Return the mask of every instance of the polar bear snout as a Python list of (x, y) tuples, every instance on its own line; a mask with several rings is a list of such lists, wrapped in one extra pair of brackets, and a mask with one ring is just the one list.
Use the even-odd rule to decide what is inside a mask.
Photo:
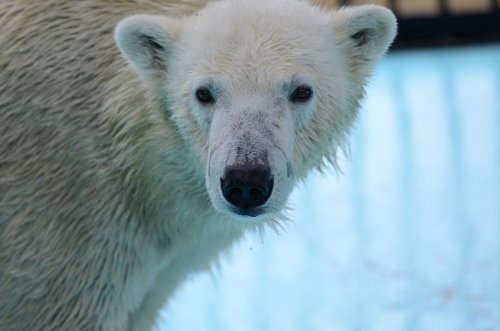
[[(294, 183), (293, 170), (290, 162), (293, 158), (294, 127), (293, 117), (290, 111), (285, 108), (256, 105), (234, 105), (230, 107), (217, 109), (213, 114), (208, 142), (208, 154), (206, 172), (206, 185), (209, 197), (215, 209), (231, 217), (245, 221), (258, 221), (268, 219), (271, 215), (280, 213), (285, 205)], [(265, 99), (265, 94), (253, 99)], [(274, 125), (279, 119), (281, 125)]]
[(240, 214), (251, 216), (257, 214), (252, 211), (256, 208), (264, 205), (271, 196), (274, 184), (274, 180), (271, 174), (270, 166), (260, 165), (262, 164), (252, 165), (243, 164), (229, 167), (224, 171), (224, 175), (220, 180), (222, 193), (227, 202), (237, 208)]

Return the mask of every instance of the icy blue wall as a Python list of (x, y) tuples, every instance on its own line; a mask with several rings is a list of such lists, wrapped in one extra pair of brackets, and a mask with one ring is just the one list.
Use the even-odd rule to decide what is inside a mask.
[(360, 123), (352, 135), (352, 161), (340, 160), (344, 175), (337, 175), (332, 171), (325, 176), (314, 175), (294, 192), (292, 199), (294, 225), (286, 227), (287, 232), (279, 235), (267, 232), (262, 243), (259, 238), (250, 237), (240, 243), (215, 276), (201, 275), (186, 283), (164, 315), (160, 330), (227, 331), (500, 331), (500, 45), (391, 53), (378, 69), (371, 82)]

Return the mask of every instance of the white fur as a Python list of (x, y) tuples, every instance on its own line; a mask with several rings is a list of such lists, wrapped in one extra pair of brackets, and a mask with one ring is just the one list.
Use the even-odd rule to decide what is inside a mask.
[[(41, 330), (143, 331), (151, 329), (158, 311), (188, 274), (208, 268), (213, 261), (246, 231), (278, 223), (294, 184), (327, 161), (334, 162), (336, 149), (343, 146), (356, 115), (368, 76), (395, 36), (395, 18), (388, 10), (374, 6), (362, 6), (329, 13), (298, 0), (224, 0), (206, 5), (202, 0), (166, 1), (123, 1), (112, 5), (103, 0), (30, 2), (7, 0), (0, 5), (0, 82), (0, 264), (0, 331)], [(239, 215), (221, 192), (220, 180), (226, 167), (247, 162), (268, 164), (275, 184), (271, 196), (253, 215)], [(290, 96), (299, 85), (312, 87), (312, 97), (305, 102), (292, 102)], [(217, 102), (202, 105), (194, 95), (199, 86), (209, 88)]]

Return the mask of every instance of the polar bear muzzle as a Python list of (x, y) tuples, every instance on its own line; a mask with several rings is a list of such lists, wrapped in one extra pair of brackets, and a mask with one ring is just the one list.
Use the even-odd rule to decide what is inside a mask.
[(254, 105), (246, 107), (219, 108), (214, 114), (210, 128), (209, 145), (209, 157), (206, 176), (206, 182), (209, 195), (215, 209), (231, 216), (243, 217), (253, 221), (259, 216), (266, 216), (279, 212), (283, 207), (294, 183), (293, 168), (292, 170), (294, 132), (293, 127), (293, 118), (290, 113), (283, 111), (284, 115), (279, 126), (275, 125), (278, 120), (274, 114), (281, 110), (271, 107)]

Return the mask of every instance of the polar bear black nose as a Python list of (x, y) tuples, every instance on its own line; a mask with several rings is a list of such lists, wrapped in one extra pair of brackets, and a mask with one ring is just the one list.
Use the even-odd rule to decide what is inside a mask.
[(268, 200), (272, 192), (274, 182), (271, 176), (270, 170), (268, 166), (258, 165), (253, 165), (251, 166), (245, 165), (234, 166), (225, 170), (223, 179), (221, 177), (221, 187), (223, 195), (229, 203), (241, 209), (249, 209), (261, 206)]

